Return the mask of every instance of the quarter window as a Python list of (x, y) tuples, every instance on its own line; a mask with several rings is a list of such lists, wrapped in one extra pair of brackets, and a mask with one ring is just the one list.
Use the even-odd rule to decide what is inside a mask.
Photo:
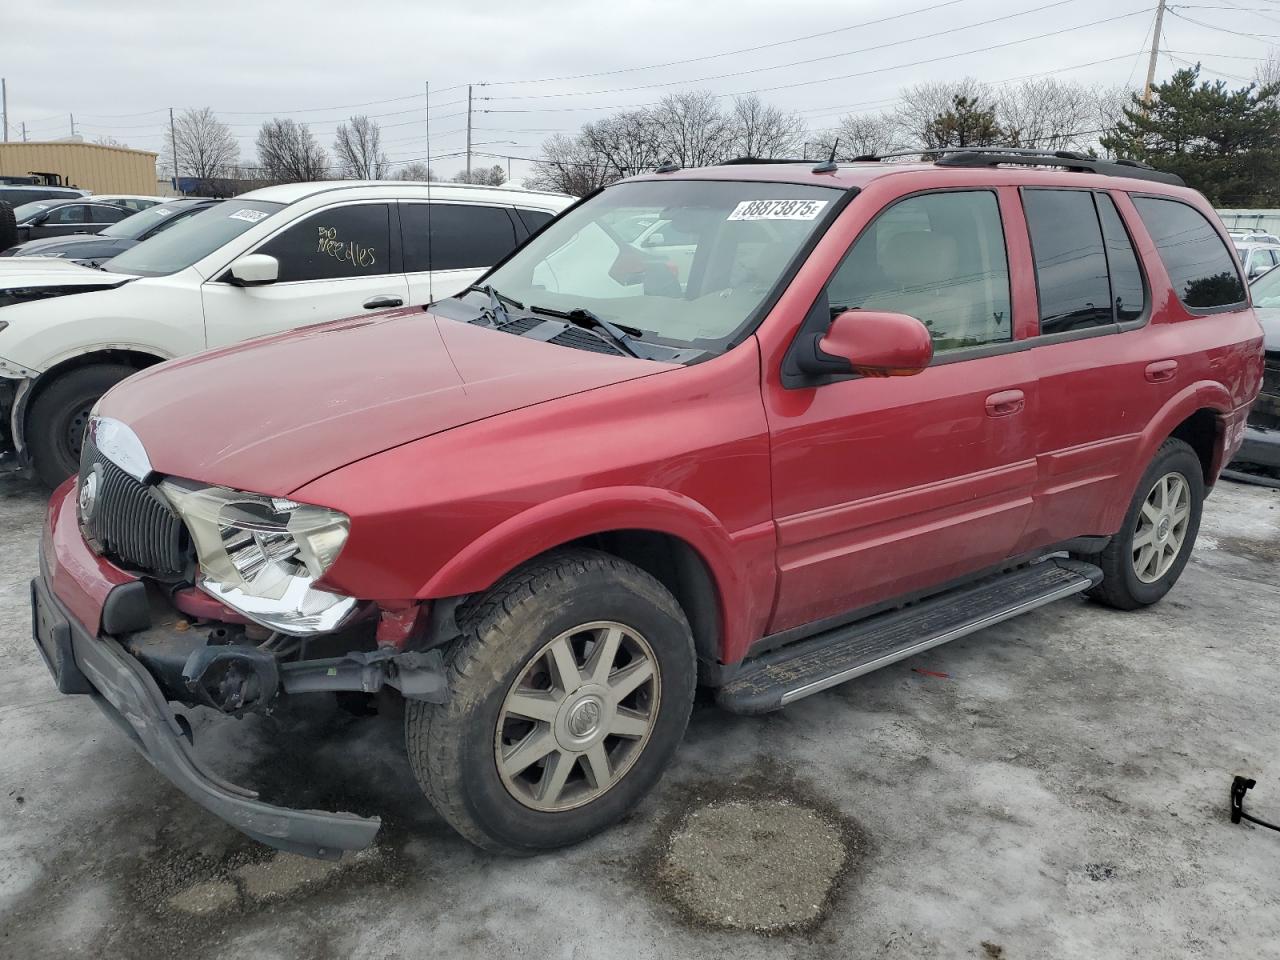
[(401, 213), (406, 272), (435, 271), (489, 267), (505, 257), (516, 245), (515, 227), (506, 208), (466, 204), (401, 204)]
[(1051, 334), (1111, 324), (1113, 320), (1106, 254), (1100, 225), (1092, 193), (1084, 191), (1028, 189), (1023, 192), (1023, 200), (1031, 241), (1039, 295), (1040, 333)]
[(357, 204), (321, 211), (300, 221), (269, 240), (256, 251), (276, 257), (279, 262), (279, 281), (285, 282), (383, 275), (389, 272), (390, 248), (389, 212), (387, 204)]
[(1150, 197), (1134, 197), (1133, 202), (1154, 242), (1177, 295), (1186, 307), (1194, 309), (1209, 309), (1240, 304), (1245, 300), (1244, 287), (1228, 248), (1218, 233), (1197, 209), (1179, 201)]
[(998, 202), (995, 194), (985, 190), (923, 194), (902, 200), (881, 214), (859, 237), (828, 284), (828, 298), (833, 313), (855, 309), (903, 313), (921, 320), (931, 333), (936, 351), (1010, 341), (1012, 336), (1008, 264)]
[(523, 208), (516, 208), (519, 217), (530, 234), (535, 233), (554, 218), (554, 214), (541, 210), (535, 210)]

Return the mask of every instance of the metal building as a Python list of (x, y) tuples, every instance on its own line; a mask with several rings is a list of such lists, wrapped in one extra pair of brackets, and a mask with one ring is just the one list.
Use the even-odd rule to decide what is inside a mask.
[(60, 175), (65, 185), (75, 186), (100, 194), (126, 194), (153, 195), (157, 189), (156, 153), (128, 148), (70, 141), (49, 142), (0, 142), (0, 176), (26, 176), (33, 173), (51, 173)]

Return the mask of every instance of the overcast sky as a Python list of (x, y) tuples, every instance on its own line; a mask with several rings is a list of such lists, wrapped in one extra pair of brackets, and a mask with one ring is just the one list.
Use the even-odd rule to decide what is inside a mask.
[[(16, 139), (25, 120), (29, 139), (53, 139), (70, 134), (70, 113), (87, 141), (107, 135), (137, 148), (160, 150), (170, 108), (211, 106), (239, 138), (242, 162), (252, 162), (256, 127), (273, 115), (305, 120), (328, 149), (337, 123), (354, 112), (377, 116), (391, 160), (401, 162), (425, 156), (423, 84), (431, 83), (433, 167), (448, 176), (463, 165), (454, 154), (464, 145), (466, 83), (474, 86), (473, 140), (477, 151), (528, 158), (554, 129), (569, 132), (617, 107), (649, 103), (672, 91), (696, 87), (724, 95), (756, 90), (768, 101), (803, 112), (814, 131), (834, 125), (841, 113), (873, 111), (889, 104), (906, 84), (970, 75), (992, 83), (1044, 72), (1089, 83), (1142, 85), (1155, 5), (1148, 0), (795, 0), (757, 5), (736, 0), (652, 0), (624, 5), (585, 0), (491, 0), (463, 3), (222, 0), (218, 3), (60, 0), (9, 1), (1, 18), (0, 71), (7, 77), (10, 137)], [(1183, 59), (1203, 59), (1206, 76), (1247, 78), (1280, 31), (1280, 0), (1195, 0), (1165, 16), (1167, 47)], [(1180, 64), (1164, 56), (1156, 76), (1168, 76)], [(1031, 39), (1104, 19), (1110, 22)], [(517, 179), (529, 166), (515, 160), (512, 171)]]

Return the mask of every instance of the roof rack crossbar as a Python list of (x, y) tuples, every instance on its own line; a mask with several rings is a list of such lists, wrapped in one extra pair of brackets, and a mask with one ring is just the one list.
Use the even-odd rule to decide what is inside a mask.
[(963, 150), (947, 150), (935, 163), (940, 166), (974, 167), (1006, 164), (1040, 166), (1058, 166), (1073, 171), (1151, 181), (1185, 187), (1183, 179), (1178, 175), (1157, 170), (1146, 164), (1130, 160), (1101, 160), (1075, 151), (1040, 151), (999, 148), (993, 149), (972, 148)]

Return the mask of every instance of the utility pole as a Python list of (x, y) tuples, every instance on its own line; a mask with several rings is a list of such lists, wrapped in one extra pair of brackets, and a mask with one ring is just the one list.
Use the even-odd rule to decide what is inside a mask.
[(70, 135), (73, 139), (76, 135), (74, 116), (74, 113), (69, 114), (70, 124)]
[(21, 123), (22, 135), (22, 141), (27, 143), (27, 136), (26, 125), (25, 121)]
[(7, 105), (7, 82), (5, 78), (0, 78), (0, 124), (3, 128), (3, 142), (9, 142), (9, 129)]
[(466, 179), (469, 184), (471, 180), (472, 150), (472, 85), (468, 83), (467, 94), (467, 113), (466, 136)]
[(180, 193), (178, 186), (178, 157), (176, 149), (176, 138), (174, 118), (174, 110), (170, 106), (169, 111), (171, 142), (171, 148), (173, 168), (173, 188), (176, 193)]
[(1143, 102), (1144, 112), (1149, 108), (1159, 52), (1159, 48), (1162, 31), (1162, 23), (1165, 10), (1165, 0), (1159, 0), (1156, 13), (1156, 17), (1153, 32), (1151, 50), (1143, 96)]

